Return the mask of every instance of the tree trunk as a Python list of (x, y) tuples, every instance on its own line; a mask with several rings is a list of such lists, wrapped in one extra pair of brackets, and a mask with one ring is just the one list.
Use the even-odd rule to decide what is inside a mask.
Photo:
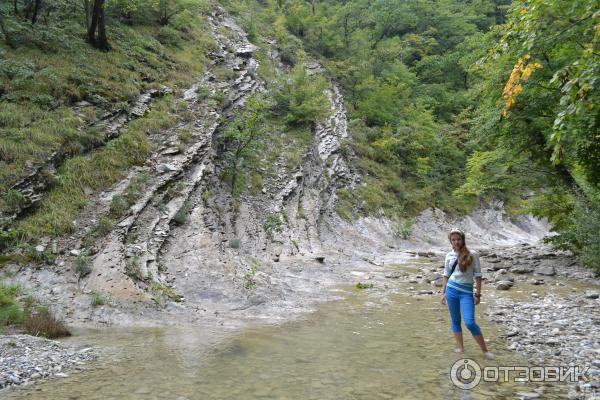
[(344, 43), (345, 51), (348, 52), (349, 48), (349, 25), (348, 27), (349, 20), (348, 22), (349, 17), (350, 16), (346, 15), (344, 17)]
[(161, 0), (159, 4), (159, 19), (158, 21), (161, 26), (165, 26), (168, 25), (169, 20), (168, 13), (168, 4), (166, 0)]
[(234, 197), (235, 195), (235, 189), (237, 182), (237, 161), (236, 161), (233, 168), (231, 180), (231, 196)]
[(88, 27), (88, 35), (87, 33), (89, 43), (96, 47), (96, 38), (95, 33), (97, 28), (98, 22), (98, 18), (100, 11), (99, 9), (101, 5), (101, 0), (94, 0), (91, 16), (91, 22)]
[(39, 9), (41, 4), (41, 0), (35, 0), (35, 1), (32, 12), (31, 23), (34, 26), (37, 20)]
[(23, 7), (23, 16), (26, 20), (30, 18), (30, 14), (33, 9), (33, 0), (30, 0), (26, 2)]
[(106, 32), (105, 20), (104, 5), (104, 0), (102, 0), (101, 12), (98, 19), (98, 48), (104, 51), (110, 50), (110, 46), (107, 39)]
[(14, 14), (17, 15), (18, 15), (18, 0), (14, 0)]
[[(94, 0), (91, 18), (91, 22), (88, 29), (88, 42), (92, 44), (95, 47), (101, 50), (106, 51), (110, 50), (110, 46), (107, 39), (105, 25), (105, 19), (104, 6), (105, 0)], [(97, 36), (95, 35), (97, 30)]]

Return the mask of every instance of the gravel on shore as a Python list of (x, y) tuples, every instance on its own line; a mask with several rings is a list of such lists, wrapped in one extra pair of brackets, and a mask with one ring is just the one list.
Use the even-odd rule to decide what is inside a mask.
[(53, 377), (66, 377), (68, 373), (85, 369), (85, 365), (99, 358), (99, 350), (93, 347), (79, 348), (53, 340), (27, 335), (18, 334), (16, 335), (0, 335), (0, 389), (15, 385), (24, 385), (37, 380)]

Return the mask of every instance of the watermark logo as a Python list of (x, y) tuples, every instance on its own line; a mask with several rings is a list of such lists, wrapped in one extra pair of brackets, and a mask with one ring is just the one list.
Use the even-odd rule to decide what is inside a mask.
[(464, 390), (472, 389), (480, 383), (482, 376), (482, 370), (480, 365), (476, 361), (466, 358), (456, 361), (452, 366), (450, 372), (451, 379), (454, 385)]
[(481, 381), (490, 382), (510, 381), (519, 382), (574, 382), (587, 381), (587, 372), (590, 367), (568, 366), (486, 366), (482, 368), (474, 359), (464, 358), (456, 361), (452, 366), (450, 370), (450, 377), (453, 384), (459, 388), (467, 390), (476, 387)]

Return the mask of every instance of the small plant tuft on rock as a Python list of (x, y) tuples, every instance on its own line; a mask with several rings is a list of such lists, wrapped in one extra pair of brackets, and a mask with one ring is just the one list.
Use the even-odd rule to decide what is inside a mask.
[(359, 282), (356, 284), (356, 288), (359, 289), (369, 289), (374, 287), (373, 283), (363, 283)]
[(78, 255), (75, 261), (75, 271), (78, 276), (80, 279), (86, 276), (91, 273), (92, 270), (90, 257), (85, 254), (81, 253), (83, 254)]
[(92, 292), (91, 295), (91, 305), (94, 307), (100, 306), (105, 304), (106, 303), (106, 299), (99, 293), (95, 292)]

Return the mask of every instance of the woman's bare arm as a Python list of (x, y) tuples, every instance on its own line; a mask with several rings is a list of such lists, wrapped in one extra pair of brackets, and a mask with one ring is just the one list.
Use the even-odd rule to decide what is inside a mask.
[[(475, 280), (475, 288), (474, 295), (477, 294), (481, 294), (482, 277), (476, 277)], [(474, 298), (475, 304), (479, 304), (480, 300), (480, 298), (479, 296), (475, 296)]]
[(442, 289), (441, 300), (441, 304), (446, 304), (445, 297), (445, 290), (448, 279), (448, 277), (444, 276), (443, 275), (442, 282)]

